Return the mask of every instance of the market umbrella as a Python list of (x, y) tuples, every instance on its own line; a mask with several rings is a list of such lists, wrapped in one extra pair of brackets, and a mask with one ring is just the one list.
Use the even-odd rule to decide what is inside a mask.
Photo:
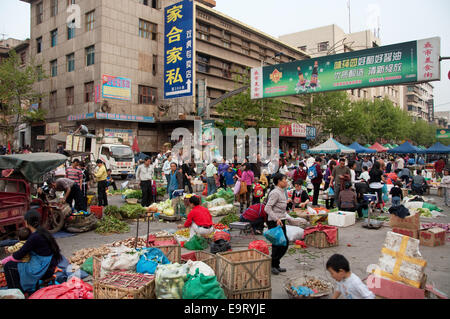
[(135, 135), (132, 147), (132, 149), (135, 153), (139, 153), (140, 151), (138, 144), (137, 138)]
[(382, 145), (377, 142), (375, 144), (370, 147), (369, 148), (381, 153), (382, 152), (386, 152), (388, 149), (382, 146)]
[(406, 142), (401, 145), (397, 147), (387, 151), (387, 153), (394, 154), (422, 154), (426, 152), (424, 151), (419, 149), (408, 142)]
[(348, 147), (353, 149), (355, 150), (357, 154), (365, 154), (376, 153), (376, 150), (374, 150), (361, 146), (359, 143), (355, 142), (354, 143), (348, 146)]
[(439, 142), (437, 142), (425, 151), (426, 154), (446, 154), (450, 153), (450, 147), (448, 147), (444, 145)]
[(314, 154), (326, 154), (341, 153), (348, 154), (352, 153), (356, 153), (356, 151), (340, 143), (331, 137), (330, 139), (325, 142), (322, 144), (314, 148), (308, 150), (307, 153)]

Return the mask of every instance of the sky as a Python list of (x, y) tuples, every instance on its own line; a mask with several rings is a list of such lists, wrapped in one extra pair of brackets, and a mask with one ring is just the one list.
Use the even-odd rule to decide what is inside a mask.
[[(351, 32), (357, 32), (372, 28), (378, 14), (380, 18), (380, 36), (382, 45), (386, 45), (439, 36), (441, 40), (441, 56), (450, 57), (450, 0), (350, 0), (350, 8)], [(227, 15), (275, 37), (282, 35), (332, 24), (336, 24), (347, 32), (349, 31), (349, 13), (346, 0), (216, 0), (217, 4), (215, 9)], [(6, 33), (6, 38), (11, 37), (25, 40), (30, 34), (30, 12), (28, 3), (17, 0), (0, 0), (0, 40)], [(450, 60), (443, 60), (441, 64), (441, 81), (432, 82), (434, 87), (435, 105), (435, 111), (450, 111)]]

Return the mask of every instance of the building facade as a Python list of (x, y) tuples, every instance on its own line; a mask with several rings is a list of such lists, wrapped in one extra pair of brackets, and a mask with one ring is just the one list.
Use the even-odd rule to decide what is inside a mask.
[[(294, 33), (280, 36), (280, 40), (290, 44), (304, 51), (313, 57), (317, 57), (361, 50), (377, 47), (381, 45), (381, 40), (371, 31), (367, 30), (348, 34), (343, 29), (336, 25), (330, 25)], [(355, 101), (363, 99), (372, 100), (385, 97), (392, 101), (396, 107), (403, 108), (403, 86), (387, 86), (385, 87), (377, 87), (349, 90), (348, 95), (351, 100)]]
[(410, 115), (414, 120), (422, 119), (430, 123), (434, 123), (435, 121), (434, 109), (433, 86), (431, 83), (420, 83), (422, 84), (408, 85), (405, 87), (404, 108)]

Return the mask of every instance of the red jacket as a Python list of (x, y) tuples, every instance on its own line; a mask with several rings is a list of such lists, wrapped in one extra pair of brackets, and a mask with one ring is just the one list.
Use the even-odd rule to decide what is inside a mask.
[(307, 177), (307, 171), (299, 167), (295, 171), (293, 177), (294, 182), (298, 180), (299, 179), (303, 179), (301, 180), (305, 181)]
[(437, 173), (442, 173), (443, 170), (445, 166), (445, 162), (440, 160), (439, 160), (435, 162), (434, 167)]
[(202, 206), (198, 205), (198, 206), (194, 207), (189, 214), (188, 213), (187, 219), (184, 225), (187, 228), (191, 226), (193, 222), (197, 225), (200, 226), (211, 227), (213, 224), (212, 218), (210, 213), (208, 209)]
[(315, 179), (311, 180), (311, 183), (314, 184), (321, 184), (322, 182), (323, 176), (322, 171), (320, 165), (316, 164), (313, 165), (316, 166), (317, 176)]
[(262, 204), (251, 205), (247, 210), (246, 209), (242, 215), (244, 218), (250, 221), (254, 221), (263, 216), (264, 220), (267, 220), (267, 215), (265, 211), (265, 206)]

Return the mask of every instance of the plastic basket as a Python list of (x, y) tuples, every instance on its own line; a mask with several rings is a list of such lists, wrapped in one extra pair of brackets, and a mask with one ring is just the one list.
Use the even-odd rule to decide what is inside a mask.
[(103, 215), (103, 206), (90, 206), (90, 212), (95, 215), (98, 219), (101, 219)]

